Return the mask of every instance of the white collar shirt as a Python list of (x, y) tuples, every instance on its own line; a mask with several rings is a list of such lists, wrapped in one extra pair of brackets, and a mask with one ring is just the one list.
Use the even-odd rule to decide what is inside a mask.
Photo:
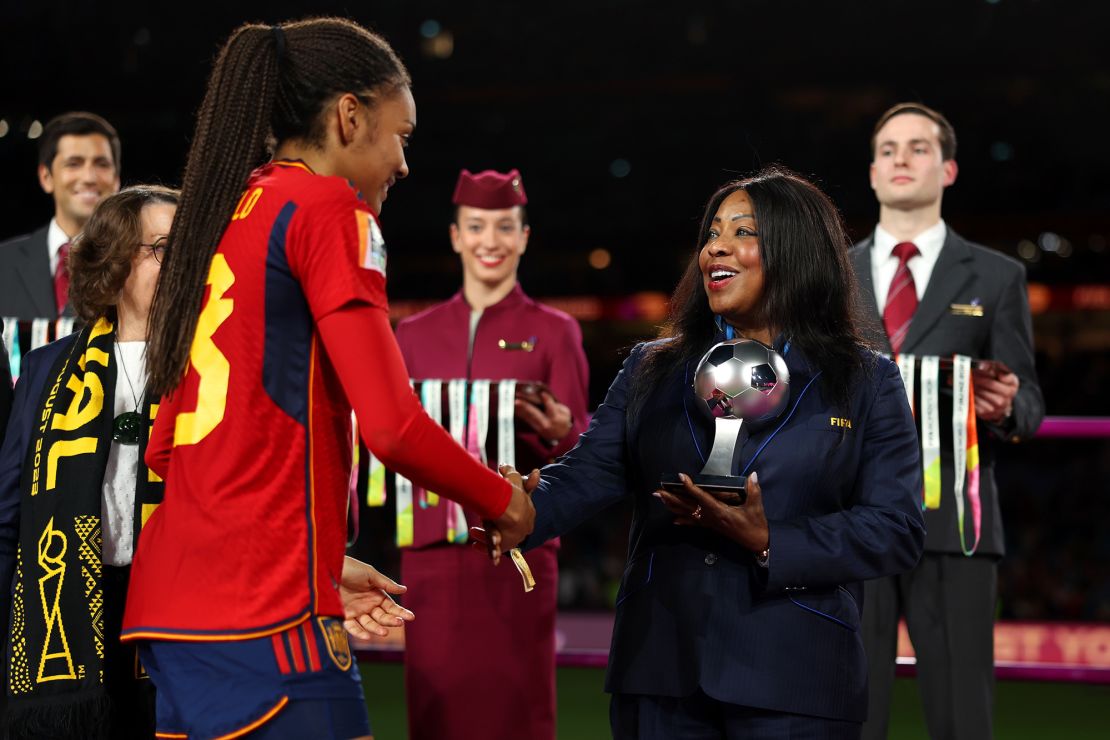
[(52, 276), (56, 274), (58, 254), (62, 245), (67, 242), (71, 241), (70, 237), (66, 234), (58, 224), (56, 220), (52, 218), (49, 225), (47, 236), (47, 242), (50, 268)]
[[(922, 298), (946, 238), (947, 230), (945, 222), (941, 220), (909, 240), (918, 248), (920, 254), (909, 259), (907, 266), (914, 280), (914, 287), (919, 302)], [(880, 315), (883, 313), (889, 289), (898, 267), (899, 259), (892, 254), (893, 249), (900, 241), (880, 226), (876, 226), (871, 251), (871, 265), (873, 286), (877, 305)]]

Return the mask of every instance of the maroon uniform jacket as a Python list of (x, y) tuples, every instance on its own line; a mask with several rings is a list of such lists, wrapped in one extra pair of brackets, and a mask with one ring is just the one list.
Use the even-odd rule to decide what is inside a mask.
[[(550, 543), (529, 553), (528, 560), (538, 585), (531, 593), (525, 593), (518, 573), (506, 562), (496, 569), (472, 549), (446, 543), (448, 508), (441, 499), (440, 506), (414, 507), (414, 545), (402, 550), (402, 580), (410, 587), (404, 602), (420, 616), (406, 628), (405, 675), (410, 737), (414, 740), (483, 740), (506, 737), (555, 740), (555, 619), (558, 579), (555, 544)], [(481, 313), (468, 363), (471, 310), (461, 294), (399, 324), (396, 336), (413, 379), (509, 379), (544, 382), (559, 401), (571, 408), (574, 423), (571, 432), (553, 448), (522, 423), (516, 425), (516, 467), (525, 473), (572, 448), (587, 425), (586, 401), (588, 374), (578, 323), (566, 314), (535, 303), (517, 286), (506, 298)], [(476, 665), (482, 665), (483, 681), (475, 681)]]
[[(571, 432), (553, 448), (524, 424), (517, 424), (516, 468), (525, 474), (570, 450), (587, 426), (588, 367), (582, 346), (581, 331), (576, 321), (565, 313), (536, 303), (517, 285), (504, 299), (483, 311), (475, 333), (472, 356), (467, 360), (471, 310), (460, 292), (447, 301), (400, 322), (396, 329), (397, 339), (411, 377), (415, 379), (511, 379), (545, 383), (557, 399), (571, 410), (573, 421)], [(448, 507), (440, 506), (414, 507), (414, 548), (443, 543), (446, 539)]]

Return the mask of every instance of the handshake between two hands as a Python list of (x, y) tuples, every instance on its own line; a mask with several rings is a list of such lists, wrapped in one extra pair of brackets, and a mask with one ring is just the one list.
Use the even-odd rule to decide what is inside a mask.
[[(406, 593), (407, 587), (397, 583), (370, 565), (346, 556), (338, 589), (344, 609), (344, 627), (353, 636), (363, 639), (387, 636), (390, 628), (395, 628), (415, 619), (415, 614), (394, 601), (392, 597)], [(483, 521), (484, 527), (471, 527), (472, 545), (485, 549), (494, 565), (499, 564), (502, 553), (514, 548), (533, 531), (535, 519), (535, 509), (530, 497), (540, 480), (539, 470), (535, 470), (525, 479), (512, 466), (500, 465), (499, 471), (512, 485), (511, 499), (505, 511), (498, 519)], [(518, 551), (513, 557), (525, 580), (526, 590), (530, 590), (529, 582), (532, 576)]]
[(475, 547), (484, 547), (494, 565), (499, 564), (502, 553), (511, 550), (521, 543), (533, 530), (535, 521), (535, 509), (530, 496), (540, 482), (540, 470), (534, 469), (526, 479), (510, 465), (498, 465), (499, 473), (512, 485), (512, 493), (510, 501), (503, 514), (497, 520), (485, 520), (482, 527), (474, 527), (470, 528), (471, 542)]

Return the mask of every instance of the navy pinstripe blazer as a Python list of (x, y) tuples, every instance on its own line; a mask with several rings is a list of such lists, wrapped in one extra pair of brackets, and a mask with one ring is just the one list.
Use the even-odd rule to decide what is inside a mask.
[(628, 561), (619, 593), (606, 684), (608, 692), (684, 697), (699, 688), (720, 701), (772, 710), (859, 721), (867, 715), (867, 668), (859, 630), (863, 580), (911, 569), (923, 551), (924, 531), (920, 506), (921, 476), (917, 436), (901, 379), (894, 364), (877, 356), (855, 382), (848, 409), (834, 410), (823, 396), (817, 370), (797, 348), (784, 352), (791, 375), (790, 400), (781, 418), (741, 433), (734, 473), (758, 472), (770, 531), (770, 567), (760, 568), (749, 551), (704, 528), (675, 526), (663, 504), (652, 496), (663, 473), (698, 472), (712, 444), (713, 426), (694, 410), (690, 368), (673, 376), (651, 394), (632, 428), (625, 418), (631, 380), (643, 355), (644, 345), (635, 348), (574, 450), (544, 470), (534, 498), (538, 518), (529, 546), (555, 536), (626, 496), (634, 502)]

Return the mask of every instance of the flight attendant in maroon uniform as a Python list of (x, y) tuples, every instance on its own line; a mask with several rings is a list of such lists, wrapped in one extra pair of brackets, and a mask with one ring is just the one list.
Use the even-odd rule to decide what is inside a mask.
[[(539, 740), (555, 737), (554, 627), (558, 576), (554, 542), (530, 552), (527, 559), (538, 585), (525, 594), (519, 574), (511, 567), (490, 568), (488, 562), (470, 549), (448, 541), (450, 505), (441, 499), (437, 505), (414, 506), (414, 542), (402, 550), (402, 579), (409, 587), (405, 604), (421, 616), (407, 627), (405, 659), (410, 735), (414, 740), (518, 737)], [(544, 383), (546, 389), (529, 401), (519, 396), (515, 404), (517, 468), (528, 472), (571, 449), (586, 426), (588, 371), (578, 323), (567, 314), (538, 304), (524, 294), (517, 281), (517, 269), (531, 233), (524, 208), (527, 199), (519, 172), (461, 172), (453, 199), (457, 211), (449, 235), (463, 266), (463, 288), (454, 297), (398, 324), (397, 339), (413, 379), (511, 379)], [(473, 666), (482, 665), (483, 681), (474, 681)], [(467, 511), (471, 525), (478, 519)]]

